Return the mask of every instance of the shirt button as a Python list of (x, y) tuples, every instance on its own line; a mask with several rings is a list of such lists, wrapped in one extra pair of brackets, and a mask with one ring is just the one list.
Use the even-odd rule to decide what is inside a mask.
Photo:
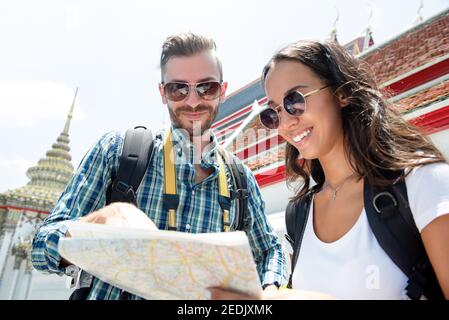
[(186, 229), (189, 230), (190, 230), (191, 227), (190, 224), (186, 224)]

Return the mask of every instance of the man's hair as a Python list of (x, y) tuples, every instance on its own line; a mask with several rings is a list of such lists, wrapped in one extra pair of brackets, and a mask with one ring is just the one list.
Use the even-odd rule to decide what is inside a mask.
[[(164, 81), (165, 66), (170, 58), (175, 57), (188, 57), (207, 51), (216, 51), (216, 45), (213, 39), (200, 35), (189, 32), (187, 33), (183, 33), (167, 37), (162, 46), (162, 51), (160, 60), (161, 76), (162, 81)], [(220, 80), (221, 82), (223, 79), (223, 74), (221, 62), (216, 55), (217, 66), (219, 70)]]

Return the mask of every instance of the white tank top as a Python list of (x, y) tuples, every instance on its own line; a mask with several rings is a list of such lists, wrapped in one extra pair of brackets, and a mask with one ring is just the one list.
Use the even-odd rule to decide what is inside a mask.
[[(316, 291), (329, 294), (339, 299), (407, 299), (405, 292), (407, 284), (407, 277), (392, 261), (379, 245), (372, 232), (364, 209), (353, 227), (342, 237), (335, 242), (329, 243), (322, 242), (316, 235), (313, 228), (313, 203), (312, 203), (298, 259), (292, 279), (293, 289)], [(420, 232), (426, 225), (439, 216), (449, 213), (449, 164), (432, 164), (413, 169), (406, 179), (408, 198), (415, 221)], [(288, 242), (284, 241), (287, 253), (292, 254), (292, 249)]]

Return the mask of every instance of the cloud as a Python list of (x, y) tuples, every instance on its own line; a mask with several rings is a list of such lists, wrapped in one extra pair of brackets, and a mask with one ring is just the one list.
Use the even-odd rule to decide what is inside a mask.
[[(62, 83), (57, 83), (48, 81), (30, 80), (0, 79), (0, 124), (2, 123), (14, 126), (33, 128), (39, 123), (47, 120), (60, 119), (64, 119), (67, 115), (74, 96), (74, 89)], [(79, 120), (84, 118), (84, 114), (78, 102), (78, 97), (74, 109), (74, 118)]]
[(0, 180), (0, 192), (4, 192), (10, 189), (14, 189), (25, 185), (30, 181), (26, 174), (27, 169), (36, 164), (20, 156), (15, 155), (7, 158), (0, 155), (0, 173), (1, 171)]

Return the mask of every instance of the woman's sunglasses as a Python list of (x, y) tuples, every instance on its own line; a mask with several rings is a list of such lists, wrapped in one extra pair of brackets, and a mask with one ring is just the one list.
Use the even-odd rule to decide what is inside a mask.
[(201, 99), (208, 100), (213, 100), (219, 97), (221, 93), (221, 82), (215, 81), (205, 81), (207, 82), (194, 83), (172, 82), (166, 83), (162, 83), (164, 90), (164, 94), (167, 99), (172, 101), (177, 102), (184, 100), (189, 94), (192, 86), (194, 87), (197, 94)]
[(324, 89), (328, 87), (328, 85), (322, 87), (304, 94), (299, 91), (293, 91), (287, 94), (283, 99), (283, 103), (275, 108), (268, 108), (261, 112), (259, 115), (260, 120), (263, 125), (269, 129), (274, 129), (278, 128), (280, 121), (279, 115), (277, 110), (279, 106), (283, 106), (283, 107), (290, 115), (295, 116), (301, 116), (306, 110), (306, 102), (305, 98)]

